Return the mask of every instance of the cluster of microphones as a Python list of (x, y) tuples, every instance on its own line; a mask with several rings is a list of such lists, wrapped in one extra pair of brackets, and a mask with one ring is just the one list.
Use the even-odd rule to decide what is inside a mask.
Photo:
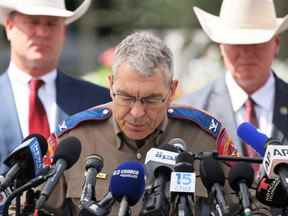
[[(126, 161), (118, 165), (110, 175), (109, 189), (102, 198), (96, 197), (97, 184), (97, 176), (103, 168), (104, 160), (100, 155), (92, 154), (86, 158), (84, 180), (79, 207), (81, 216), (91, 215), (100, 216), (110, 215), (117, 207), (118, 216), (131, 216), (133, 208), (139, 208), (138, 215), (143, 216), (165, 216), (169, 215), (184, 216), (202, 215), (213, 216), (253, 215), (253, 206), (251, 190), (254, 190), (257, 201), (269, 207), (286, 209), (288, 202), (288, 147), (277, 140), (271, 139), (259, 132), (250, 123), (242, 123), (238, 129), (238, 136), (246, 143), (253, 147), (260, 157), (256, 158), (233, 156), (223, 156), (215, 152), (207, 152), (193, 153), (187, 151), (185, 142), (179, 138), (171, 139), (168, 143), (152, 148), (147, 152), (144, 164), (137, 161)], [(68, 137), (60, 142), (53, 158), (53, 163), (49, 166), (43, 165), (43, 156), (47, 153), (48, 143), (41, 135), (29, 135), (4, 161), (8, 169), (5, 175), (0, 177), (0, 215), (9, 216), (9, 208), (13, 205), (17, 215), (50, 215), (44, 211), (48, 198), (66, 170), (73, 166), (79, 158), (81, 151), (81, 143), (76, 137)], [(196, 182), (201, 180), (208, 194), (205, 205), (198, 202), (196, 194), (197, 186)], [(225, 188), (227, 183), (238, 197), (238, 205), (232, 208)], [(261, 164), (259, 171), (255, 174), (251, 164)], [(194, 167), (195, 161), (199, 162), (200, 173), (196, 173)], [(229, 173), (224, 172), (223, 167), (230, 165)], [(25, 193), (25, 200), (24, 205), (20, 199)], [(258, 184), (252, 188), (256, 181)], [(258, 178), (255, 182), (255, 176)]]

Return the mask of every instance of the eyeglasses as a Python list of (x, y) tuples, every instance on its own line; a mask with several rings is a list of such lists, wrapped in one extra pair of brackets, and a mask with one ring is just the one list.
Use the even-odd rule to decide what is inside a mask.
[(166, 101), (167, 97), (168, 99), (169, 91), (166, 96), (162, 97), (163, 96), (151, 96), (145, 97), (139, 98), (141, 97), (130, 96), (115, 92), (117, 93), (114, 93), (113, 91), (112, 95), (114, 99), (115, 103), (121, 106), (127, 106), (132, 107), (138, 100), (144, 107), (155, 108), (159, 107)]

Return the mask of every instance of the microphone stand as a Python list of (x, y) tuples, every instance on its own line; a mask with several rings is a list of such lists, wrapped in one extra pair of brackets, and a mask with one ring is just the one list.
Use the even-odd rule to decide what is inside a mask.
[(184, 195), (185, 194), (180, 194), (178, 198), (177, 207), (177, 215), (180, 216), (193, 216), (193, 213), (189, 203), (190, 203), (188, 199), (189, 199), (188, 196)]
[[(18, 216), (22, 216), (20, 215), (21, 207), (21, 197), (22, 193), (18, 194), (17, 193), (16, 200), (16, 214), (14, 215)], [(14, 185), (16, 189), (19, 183), (19, 181), (16, 177), (14, 184)], [(8, 200), (7, 198), (7, 200), (6, 203)]]
[(121, 199), (119, 211), (118, 214), (118, 216), (131, 216), (131, 211), (129, 206), (128, 203), (126, 196), (125, 196)]
[(31, 215), (32, 212), (33, 214), (35, 207), (35, 200), (37, 195), (35, 191), (34, 193), (34, 190), (30, 188), (30, 189), (27, 190), (26, 195), (24, 207), (22, 211), (22, 216), (27, 216)]
[[(42, 175), (37, 177), (33, 179), (29, 182), (16, 189), (8, 196), (3, 209), (3, 216), (9, 216), (9, 207), (13, 199), (16, 197), (16, 213), (17, 216), (21, 216), (20, 213), (20, 206), (21, 201), (20, 197), (22, 193), (28, 189), (31, 189), (32, 187), (36, 187), (43, 183), (54, 174), (51, 172), (46, 175)], [(17, 199), (18, 199), (19, 203), (17, 204)], [(16, 186), (17, 184), (17, 180), (15, 184)]]
[(213, 186), (212, 188), (212, 192), (211, 190), (212, 197), (215, 197), (215, 199), (213, 199), (213, 201), (216, 207), (216, 210), (220, 216), (227, 216), (231, 215), (230, 212), (228, 204), (227, 206), (224, 199), (219, 195), (222, 192), (219, 189), (220, 185), (217, 183), (215, 183), (219, 185), (219, 187)]
[(248, 189), (244, 183), (240, 183), (239, 187), (242, 195), (241, 200), (242, 198), (242, 203), (244, 216), (252, 216), (251, 207), (250, 209), (251, 204), (250, 201), (250, 197), (246, 197), (245, 194), (249, 194), (249, 193)]
[(81, 204), (80, 208), (80, 212), (79, 215), (82, 216), (89, 216), (93, 215), (98, 216), (104, 216), (109, 215), (110, 211), (107, 209), (100, 206), (97, 202), (93, 201), (83, 201)]
[(93, 215), (98, 216), (105, 216), (110, 214), (111, 208), (115, 201), (111, 193), (107, 193), (104, 197), (103, 199), (98, 202), (90, 200), (81, 200), (80, 203), (80, 214), (78, 215), (85, 216), (89, 216)]

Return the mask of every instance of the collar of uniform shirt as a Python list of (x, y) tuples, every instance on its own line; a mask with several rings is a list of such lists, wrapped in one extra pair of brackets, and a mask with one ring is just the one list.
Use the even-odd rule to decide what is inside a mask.
[[(273, 110), (272, 107), (273, 107), (275, 91), (275, 79), (273, 74), (271, 70), (271, 72), (267, 82), (266, 81), (265, 85), (252, 94), (251, 97), (255, 102), (256, 104), (267, 111)], [(232, 105), (233, 109), (235, 112), (241, 109), (243, 105), (248, 98), (248, 96), (245, 91), (241, 88), (240, 88), (236, 82), (232, 77), (231, 73), (230, 72), (226, 72), (225, 80), (231, 100)], [(271, 98), (273, 100), (267, 100), (267, 98)]]
[[(156, 138), (166, 130), (168, 122), (168, 118), (166, 117), (162, 123), (160, 125), (154, 132), (153, 134), (149, 135), (150, 136), (146, 139), (145, 140), (144, 144), (139, 147), (137, 144), (137, 142), (133, 140), (125, 138), (125, 136), (121, 130), (120, 129), (113, 116), (113, 126), (116, 139), (117, 148), (119, 149), (122, 147), (123, 143), (125, 143), (127, 144), (135, 150), (136, 150), (149, 143), (155, 140), (155, 138)], [(156, 146), (159, 143), (155, 143)]]

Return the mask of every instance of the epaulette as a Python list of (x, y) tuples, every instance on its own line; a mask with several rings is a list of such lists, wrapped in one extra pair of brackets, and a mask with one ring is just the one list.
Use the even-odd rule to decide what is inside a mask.
[(112, 112), (109, 108), (105, 107), (98, 107), (90, 109), (89, 109), (75, 114), (71, 116), (58, 125), (55, 132), (56, 136), (58, 137), (78, 126), (79, 124), (84, 122), (87, 121), (102, 121), (107, 119), (111, 116)]
[(212, 135), (216, 140), (219, 135), (221, 131), (222, 125), (217, 119), (202, 111), (194, 108), (177, 106), (178, 107), (171, 107), (167, 110), (168, 114), (168, 117), (171, 118), (189, 120), (196, 124), (201, 128), (211, 135)]

